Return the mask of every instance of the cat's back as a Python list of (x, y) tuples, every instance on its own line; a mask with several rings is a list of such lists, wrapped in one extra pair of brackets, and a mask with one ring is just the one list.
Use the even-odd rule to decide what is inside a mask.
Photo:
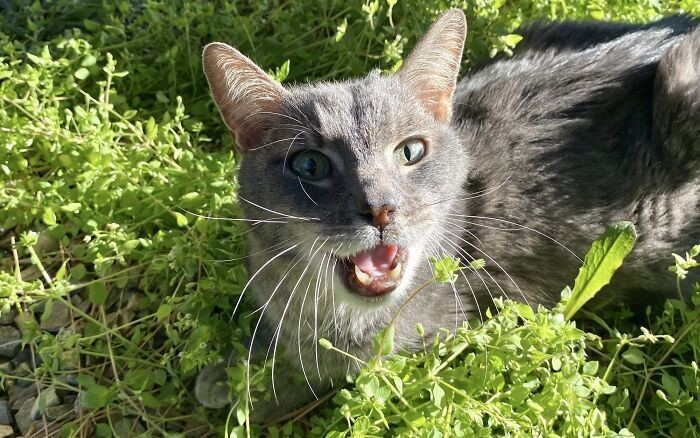
[[(460, 81), (455, 96), (453, 121), (474, 161), (468, 192), (488, 191), (472, 201), (468, 207), (470, 215), (507, 218), (557, 238), (581, 255), (591, 240), (614, 220), (633, 220), (641, 236), (630, 264), (664, 270), (669, 251), (679, 252), (700, 241), (700, 36), (696, 19), (677, 16), (646, 25), (591, 23), (536, 24), (524, 29), (524, 40), (514, 58), (496, 61)], [(528, 256), (540, 263), (550, 252), (552, 266), (562, 266), (560, 282), (574, 277), (577, 260), (567, 258), (561, 249), (537, 236), (522, 234), (506, 236), (501, 232), (475, 227), (475, 234), (503, 259), (514, 258), (510, 266), (527, 264)], [(534, 276), (526, 267), (521, 276)]]

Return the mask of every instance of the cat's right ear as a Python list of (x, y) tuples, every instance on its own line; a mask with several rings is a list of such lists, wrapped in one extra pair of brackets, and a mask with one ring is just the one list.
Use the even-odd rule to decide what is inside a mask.
[(287, 92), (282, 86), (268, 77), (266, 73), (248, 58), (232, 47), (223, 43), (215, 42), (207, 45), (203, 51), (203, 69), (212, 92), (213, 97), (225, 123), (233, 135), (237, 147), (243, 152), (247, 152), (260, 143), (266, 126), (266, 121), (272, 113), (278, 112), (282, 101)]

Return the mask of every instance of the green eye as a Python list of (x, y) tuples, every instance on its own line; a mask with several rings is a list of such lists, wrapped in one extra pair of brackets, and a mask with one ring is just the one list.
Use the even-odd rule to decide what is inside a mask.
[(315, 181), (323, 179), (330, 175), (331, 169), (331, 165), (329, 159), (324, 155), (319, 152), (311, 150), (307, 150), (299, 153), (294, 156), (291, 163), (291, 167), (294, 173), (300, 177), (310, 181)]
[(411, 139), (403, 142), (393, 152), (395, 161), (400, 165), (409, 166), (415, 164), (423, 158), (425, 154), (425, 143), (419, 139)]

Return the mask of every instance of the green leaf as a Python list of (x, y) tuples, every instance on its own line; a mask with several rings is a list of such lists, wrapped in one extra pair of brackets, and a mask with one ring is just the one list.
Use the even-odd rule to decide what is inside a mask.
[(43, 221), (47, 226), (51, 226), (56, 225), (56, 216), (54, 212), (50, 207), (46, 207), (42, 216)]
[(623, 359), (628, 362), (632, 364), (639, 365), (645, 362), (643, 354), (639, 349), (635, 347), (630, 347), (626, 352), (622, 354)]
[(375, 337), (374, 340), (374, 349), (376, 354), (380, 356), (384, 356), (392, 353), (394, 348), (394, 325), (392, 324), (381, 330)]
[(89, 299), (93, 304), (98, 305), (104, 304), (106, 300), (108, 293), (107, 289), (105, 284), (101, 282), (91, 284), (88, 288), (89, 294)]
[(173, 306), (171, 304), (165, 303), (167, 304), (161, 304), (156, 312), (156, 317), (158, 321), (160, 321), (168, 317), (172, 311)]
[(78, 79), (82, 80), (86, 79), (89, 75), (90, 73), (88, 69), (83, 67), (82, 67), (75, 71), (74, 76)]
[(173, 212), (174, 217), (175, 215), (176, 221), (178, 226), (183, 227), (187, 226), (188, 222), (188, 220), (186, 216), (181, 213), (177, 212)]
[(109, 388), (96, 384), (84, 390), (80, 398), (82, 407), (93, 409), (97, 409), (105, 407), (111, 400), (112, 394)]
[(431, 390), (433, 402), (436, 407), (441, 407), (442, 400), (445, 394), (445, 392), (440, 385), (436, 382), (435, 381), (432, 391)]
[(81, 205), (81, 204), (77, 202), (73, 202), (62, 206), (60, 207), (62, 211), (69, 212), (75, 212), (80, 209)]
[(595, 241), (585, 258), (584, 262), (575, 281), (570, 300), (566, 303), (565, 316), (568, 321), (582, 306), (596, 295), (603, 287), (609, 283), (615, 271), (619, 268), (627, 254), (631, 251), (636, 239), (636, 232), (634, 226), (631, 222), (620, 222), (608, 228), (599, 239)]
[(516, 34), (509, 34), (502, 37), (503, 42), (509, 47), (513, 48), (514, 47), (524, 38), (520, 35)]
[(434, 266), (434, 280), (441, 283), (454, 283), (457, 279), (457, 273), (460, 268), (459, 263), (459, 259), (449, 256), (445, 256), (440, 259), (434, 257), (430, 257), (430, 261)]
[(71, 276), (72, 279), (79, 280), (83, 278), (87, 273), (87, 271), (86, 267), (82, 264), (78, 264), (70, 268), (70, 272)]

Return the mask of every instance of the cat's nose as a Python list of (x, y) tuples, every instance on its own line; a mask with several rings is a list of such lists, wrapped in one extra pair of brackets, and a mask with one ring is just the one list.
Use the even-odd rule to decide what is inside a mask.
[(380, 232), (383, 232), (385, 227), (393, 220), (393, 216), (397, 208), (394, 204), (388, 203), (389, 204), (375, 205), (366, 204), (360, 211), (360, 215), (367, 219), (374, 227), (378, 228)]

